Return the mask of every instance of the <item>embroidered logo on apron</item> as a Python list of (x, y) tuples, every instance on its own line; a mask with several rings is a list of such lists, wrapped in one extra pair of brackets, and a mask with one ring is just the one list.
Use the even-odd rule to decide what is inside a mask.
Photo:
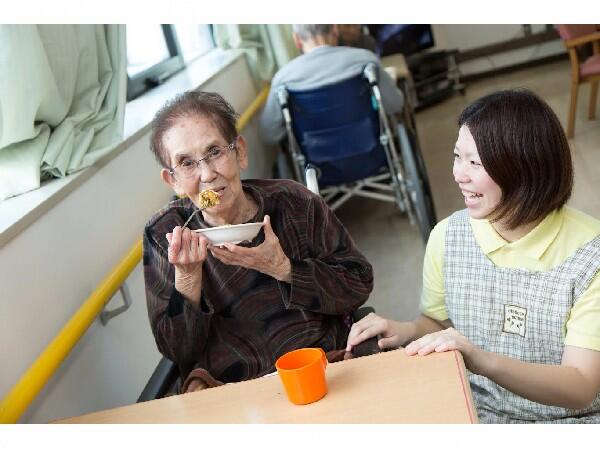
[(521, 307), (512, 305), (504, 305), (504, 319), (503, 332), (514, 334), (517, 334), (523, 337), (525, 336), (527, 310)]

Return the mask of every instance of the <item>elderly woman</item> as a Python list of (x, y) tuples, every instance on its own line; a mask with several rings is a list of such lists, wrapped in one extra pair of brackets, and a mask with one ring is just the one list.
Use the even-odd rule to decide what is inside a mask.
[(496, 92), (481, 98), (465, 109), (459, 117), (458, 139), (453, 147), (453, 176), (466, 207), (438, 224), (431, 233), (425, 254), (421, 303), (422, 315), (412, 322), (398, 322), (371, 315), (354, 325), (348, 340), (348, 348), (378, 334), (380, 348), (404, 347), (408, 355), (426, 355), (433, 352), (460, 351), (470, 372), (470, 381), (481, 422), (600, 422), (600, 221), (565, 205), (572, 191), (573, 168), (569, 146), (560, 122), (549, 106), (532, 92), (520, 89)]
[[(151, 148), (162, 167), (160, 176), (178, 195), (149, 221), (144, 232), (144, 269), (148, 309), (152, 330), (161, 353), (177, 363), (183, 380), (195, 369), (207, 372), (219, 382), (233, 382), (261, 376), (274, 370), (274, 361), (285, 352), (302, 347), (320, 347), (327, 351), (344, 348), (349, 330), (343, 318), (366, 301), (373, 285), (372, 266), (357, 249), (348, 233), (322, 199), (296, 182), (285, 180), (241, 180), (240, 172), (248, 166), (248, 143), (236, 130), (236, 112), (219, 94), (200, 92), (185, 92), (166, 104), (157, 114), (153, 122)], [(248, 245), (225, 244), (222, 248), (211, 246), (203, 235), (189, 230), (223, 225), (262, 221), (264, 225), (258, 236)], [(200, 206), (199, 193), (207, 188), (217, 193), (220, 202), (194, 215), (186, 228), (181, 226)]]

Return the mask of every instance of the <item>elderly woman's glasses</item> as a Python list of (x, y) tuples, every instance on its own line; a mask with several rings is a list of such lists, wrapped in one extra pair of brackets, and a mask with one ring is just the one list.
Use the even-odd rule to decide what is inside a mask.
[(195, 176), (202, 162), (214, 168), (215, 164), (224, 158), (228, 152), (234, 150), (237, 140), (237, 136), (231, 143), (226, 146), (214, 146), (210, 147), (205, 156), (197, 160), (187, 158), (183, 160), (177, 165), (174, 167), (169, 169), (169, 174), (185, 178), (190, 178)]

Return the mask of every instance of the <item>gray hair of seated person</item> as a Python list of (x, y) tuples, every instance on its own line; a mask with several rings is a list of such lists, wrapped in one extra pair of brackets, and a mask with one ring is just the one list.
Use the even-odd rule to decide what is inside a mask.
[(231, 105), (220, 95), (213, 92), (188, 91), (179, 94), (164, 104), (156, 114), (152, 122), (152, 126), (150, 142), (150, 148), (158, 162), (164, 167), (170, 167), (168, 154), (163, 144), (163, 138), (167, 131), (175, 125), (182, 119), (197, 117), (208, 117), (219, 131), (227, 143), (232, 142), (238, 135), (236, 124), (239, 116)]
[(318, 36), (326, 36), (332, 33), (333, 29), (333, 24), (295, 24), (292, 26), (294, 34), (295, 32), (301, 40), (315, 39)]

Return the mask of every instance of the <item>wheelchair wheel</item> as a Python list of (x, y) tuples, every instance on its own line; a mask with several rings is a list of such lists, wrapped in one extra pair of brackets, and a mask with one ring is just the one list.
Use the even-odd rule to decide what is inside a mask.
[(410, 138), (403, 125), (399, 124), (399, 134), (402, 159), (404, 164), (407, 181), (407, 188), (412, 206), (416, 216), (420, 233), (423, 240), (426, 244), (430, 233), (437, 222), (436, 214), (428, 178), (424, 162), (416, 140)]

